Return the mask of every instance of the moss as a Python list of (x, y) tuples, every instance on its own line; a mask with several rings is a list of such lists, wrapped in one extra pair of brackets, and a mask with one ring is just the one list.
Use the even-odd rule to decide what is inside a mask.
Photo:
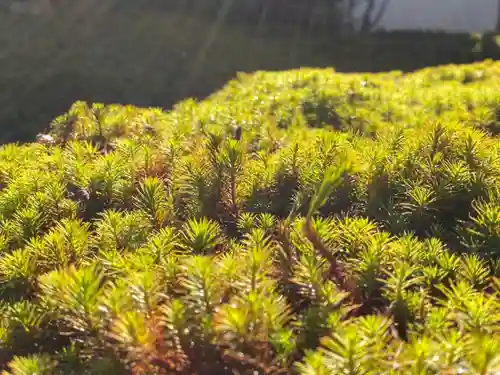
[[(239, 72), (252, 72), (258, 70), (281, 70), (302, 67), (333, 67), (342, 72), (366, 71), (371, 72), (396, 70), (411, 71), (428, 66), (450, 63), (462, 63), (498, 57), (498, 49), (493, 34), (479, 38), (464, 34), (452, 35), (441, 33), (412, 32), (380, 33), (357, 36), (336, 36), (321, 30), (310, 32), (301, 31), (294, 25), (277, 26), (271, 22), (257, 28), (253, 24), (235, 23), (229, 19), (217, 25), (213, 18), (182, 8), (165, 9), (152, 2), (124, 3), (118, 7), (113, 1), (105, 1), (88, 8), (83, 1), (78, 8), (63, 9), (51, 16), (37, 18), (0, 13), (0, 101), (2, 105), (0, 116), (2, 139), (6, 141), (34, 139), (36, 133), (46, 129), (51, 119), (63, 112), (76, 100), (170, 107), (176, 102), (187, 97), (203, 98), (222, 86)], [(213, 43), (207, 44), (208, 37), (215, 30)]]
[(331, 68), (243, 73), (204, 100), (184, 100), (170, 110), (129, 105), (77, 102), (52, 122), (48, 134), (38, 137), (38, 143), (4, 144), (0, 150), (0, 368), (12, 374), (228, 374), (283, 373), (304, 375), (314, 373), (498, 373), (500, 309), (500, 149), (497, 136), (500, 64), (489, 60), (480, 63), (427, 68), (410, 73), (340, 73)]

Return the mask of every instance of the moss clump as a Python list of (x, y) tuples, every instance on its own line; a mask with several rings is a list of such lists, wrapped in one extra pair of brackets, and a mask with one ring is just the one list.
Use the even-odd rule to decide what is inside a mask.
[(500, 149), (498, 140), (500, 64), (487, 61), (476, 65), (430, 68), (411, 74), (338, 74), (331, 70), (302, 70), (242, 75), (204, 101), (186, 100), (170, 112), (128, 106), (75, 103), (68, 113), (54, 120), (49, 134), (28, 145), (5, 144), (0, 150), (0, 362), (10, 374), (290, 374), (449, 373), (494, 374), (500, 370), (500, 257)]

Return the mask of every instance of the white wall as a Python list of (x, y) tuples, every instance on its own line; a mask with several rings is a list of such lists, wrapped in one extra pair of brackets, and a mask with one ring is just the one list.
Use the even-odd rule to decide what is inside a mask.
[(427, 29), (449, 31), (457, 31), (476, 32), (491, 31), (495, 28), (498, 11), (498, 0), (389, 0), (390, 2), (386, 12), (379, 26), (388, 30), (395, 29)]

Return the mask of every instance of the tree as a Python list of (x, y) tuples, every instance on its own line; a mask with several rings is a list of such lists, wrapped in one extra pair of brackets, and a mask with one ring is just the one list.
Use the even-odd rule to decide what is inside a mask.
[(365, 32), (369, 32), (376, 28), (383, 17), (391, 0), (346, 0), (344, 6), (345, 6), (343, 14), (346, 20), (353, 31)]

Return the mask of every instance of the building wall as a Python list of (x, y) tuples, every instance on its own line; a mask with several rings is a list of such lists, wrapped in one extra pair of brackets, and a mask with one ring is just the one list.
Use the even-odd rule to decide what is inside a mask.
[(379, 26), (388, 30), (399, 29), (427, 29), (449, 31), (482, 32), (495, 30), (495, 28), (498, 11), (498, 0), (389, 0), (390, 2), (386, 12)]

